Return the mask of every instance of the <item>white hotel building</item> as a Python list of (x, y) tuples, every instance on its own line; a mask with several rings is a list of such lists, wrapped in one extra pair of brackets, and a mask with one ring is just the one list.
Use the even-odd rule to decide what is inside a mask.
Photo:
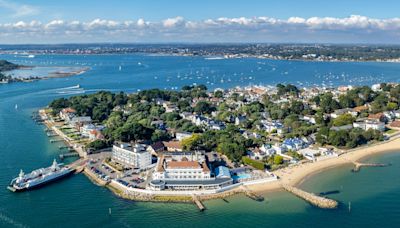
[(204, 157), (204, 155), (199, 157), (194, 155), (192, 156), (183, 156), (178, 161), (177, 156), (163, 155), (159, 158), (156, 168), (153, 174), (153, 179), (150, 183), (150, 188), (154, 190), (162, 190), (166, 189), (173, 190), (206, 190), (217, 189), (232, 184), (232, 178), (217, 178), (213, 177)]
[(132, 145), (128, 143), (120, 143), (116, 145), (113, 145), (112, 154), (112, 160), (125, 166), (131, 167), (139, 169), (145, 169), (152, 164), (152, 158), (151, 153), (147, 150), (147, 146), (142, 144), (136, 144)]

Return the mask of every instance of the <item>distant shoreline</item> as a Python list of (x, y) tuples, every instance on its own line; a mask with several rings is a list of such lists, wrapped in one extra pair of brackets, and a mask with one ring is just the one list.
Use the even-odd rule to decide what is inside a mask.
[[(150, 53), (146, 52), (126, 53), (40, 53), (32, 52), (32, 54), (39, 55), (59, 55), (72, 56), (76, 55), (89, 56), (102, 56), (111, 55), (109, 56), (118, 55), (144, 55), (153, 56), (176, 57), (182, 57), (203, 58), (211, 61), (214, 60), (218, 60), (241, 59), (260, 59), (282, 61), (287, 61), (310, 62), (323, 62), (354, 63), (365, 63), (363, 62), (370, 63), (400, 63), (400, 58), (396, 59), (386, 59), (378, 60), (380, 59), (372, 60), (351, 60), (353, 59), (345, 60), (336, 59), (328, 60), (304, 59), (298, 58), (290, 59), (284, 58), (280, 59), (280, 58), (257, 56), (249, 56), (229, 57), (225, 57), (222, 55), (193, 55), (183, 54), (161, 53)], [(0, 55), (6, 55), (9, 53), (0, 53)], [(216, 57), (219, 59), (208, 59), (210, 58), (214, 58)]]

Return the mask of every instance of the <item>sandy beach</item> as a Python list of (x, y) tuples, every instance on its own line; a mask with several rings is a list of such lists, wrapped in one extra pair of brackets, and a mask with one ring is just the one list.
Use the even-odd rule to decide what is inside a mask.
[(342, 165), (349, 164), (356, 162), (363, 158), (376, 154), (388, 152), (400, 152), (400, 138), (396, 137), (388, 141), (380, 143), (351, 150), (337, 157), (325, 160), (312, 163), (307, 163), (281, 169), (274, 172), (280, 179), (274, 182), (263, 184), (248, 186), (251, 190), (258, 192), (263, 192), (274, 191), (282, 189), (282, 184), (285, 184), (293, 186), (297, 186), (307, 178), (315, 174), (324, 170)]

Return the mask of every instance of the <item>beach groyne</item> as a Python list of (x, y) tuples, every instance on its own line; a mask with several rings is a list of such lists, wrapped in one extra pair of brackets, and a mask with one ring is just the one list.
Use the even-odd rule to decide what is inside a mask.
[(358, 172), (363, 167), (384, 167), (388, 166), (388, 164), (378, 163), (366, 163), (356, 162), (352, 162), (354, 163), (354, 167), (352, 171), (354, 172)]
[(283, 188), (287, 191), (291, 193), (300, 198), (301, 198), (315, 206), (325, 209), (333, 209), (338, 207), (338, 202), (334, 200), (319, 196), (316, 195), (305, 191), (298, 188), (287, 185), (282, 185)]
[(200, 200), (194, 193), (192, 196), (194, 204), (198, 207), (200, 211), (204, 211), (206, 208)]
[(244, 186), (241, 186), (242, 189), (245, 195), (251, 199), (255, 200), (256, 201), (264, 201), (264, 197), (263, 196), (258, 194), (253, 191), (250, 190), (250, 189), (243, 185)]

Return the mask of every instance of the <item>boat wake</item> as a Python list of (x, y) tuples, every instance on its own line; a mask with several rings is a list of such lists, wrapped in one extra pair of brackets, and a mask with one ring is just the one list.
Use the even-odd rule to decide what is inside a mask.
[(25, 228), (29, 226), (27, 226), (15, 220), (0, 212), (0, 221), (3, 221), (5, 223), (15, 227)]
[(63, 90), (76, 89), (80, 89), (80, 85), (75, 85), (77, 86), (73, 86), (61, 88), (55, 89), (56, 90)]
[(79, 84), (75, 86), (73, 86), (67, 87), (55, 89), (54, 91), (58, 94), (68, 95), (81, 94), (86, 92)]

